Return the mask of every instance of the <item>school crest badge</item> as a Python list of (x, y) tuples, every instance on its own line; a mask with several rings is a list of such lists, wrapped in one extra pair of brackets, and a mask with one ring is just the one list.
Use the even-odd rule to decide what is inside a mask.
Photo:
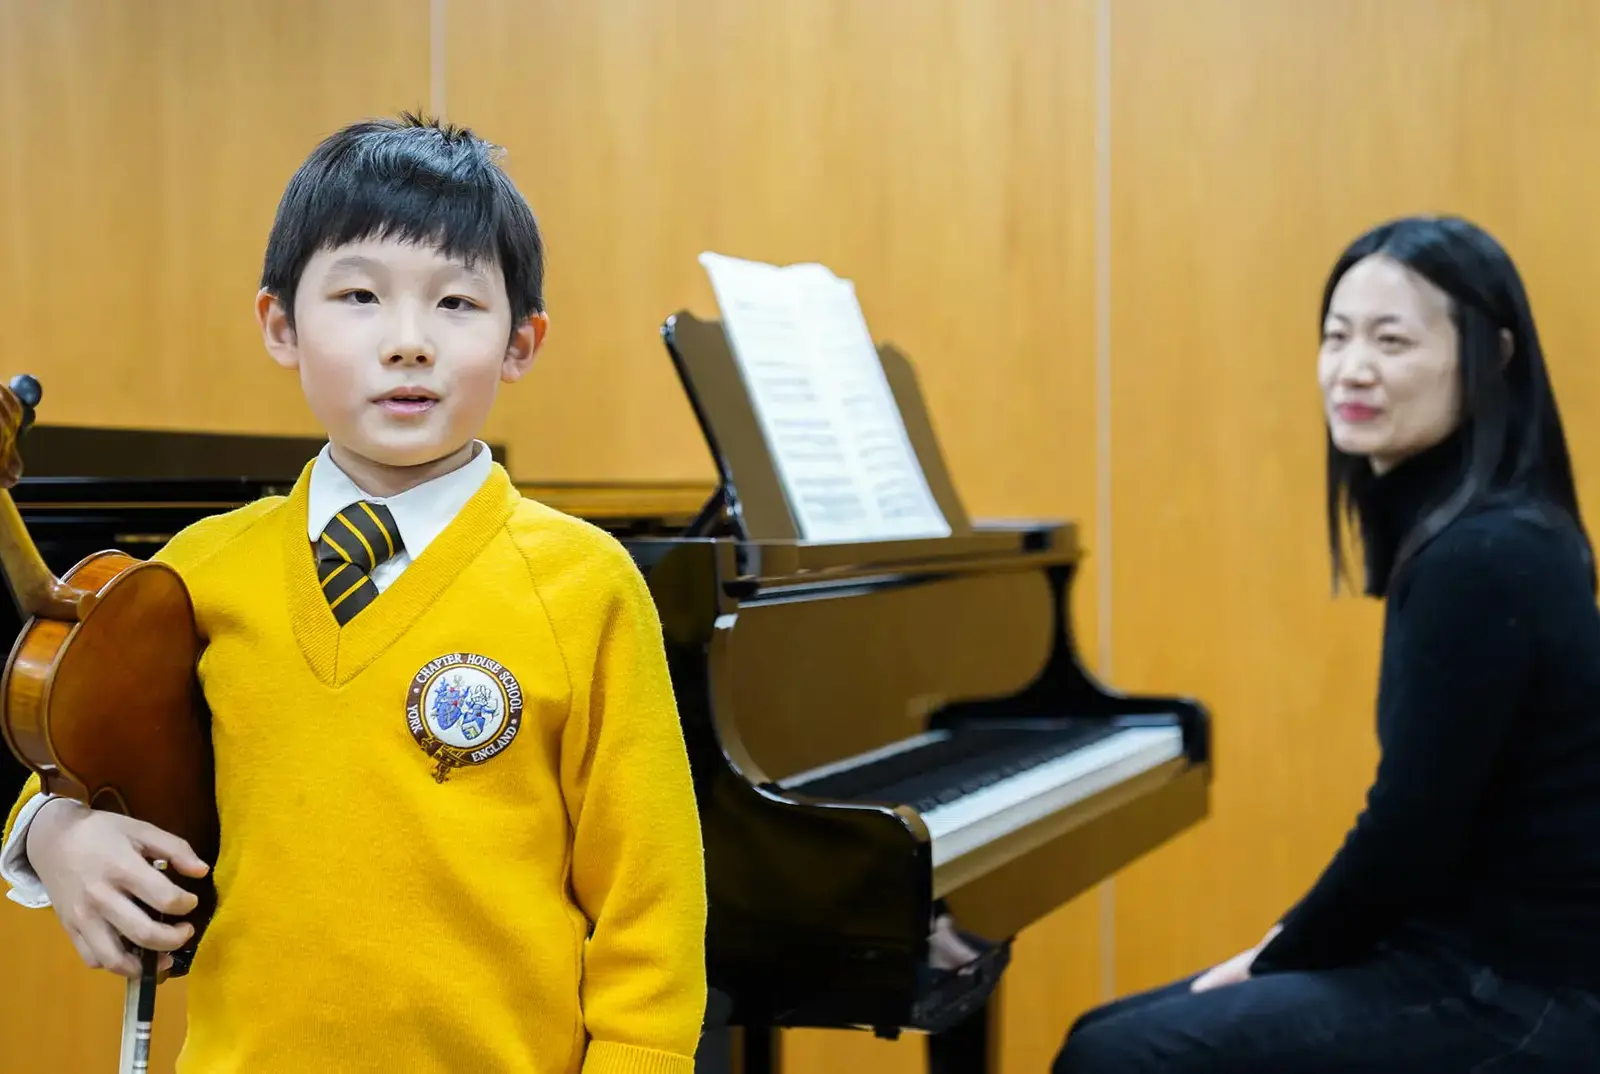
[(454, 768), (466, 765), (480, 765), (504, 751), (515, 740), (521, 725), (522, 691), (513, 673), (497, 661), (478, 654), (457, 652), (432, 659), (416, 673), (410, 686), (406, 707), (408, 728), (422, 750), (435, 761), (434, 779), (442, 784)]

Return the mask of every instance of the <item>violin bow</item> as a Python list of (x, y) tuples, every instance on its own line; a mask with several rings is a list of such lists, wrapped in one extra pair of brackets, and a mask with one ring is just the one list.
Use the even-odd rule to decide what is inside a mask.
[[(119, 1074), (147, 1074), (156, 996), (159, 955), (155, 950), (140, 948), (141, 972), (138, 977), (128, 979), (126, 993)], [(166, 860), (158, 859), (151, 864), (163, 873), (167, 868)]]

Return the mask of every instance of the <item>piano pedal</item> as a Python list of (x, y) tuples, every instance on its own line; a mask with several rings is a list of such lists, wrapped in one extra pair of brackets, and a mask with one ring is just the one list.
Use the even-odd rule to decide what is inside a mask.
[(917, 976), (917, 1000), (913, 1003), (911, 1028), (934, 1034), (946, 1032), (984, 1010), (1010, 962), (1011, 940), (991, 941), (955, 928), (954, 935), (968, 948), (977, 952), (976, 957), (953, 968), (943, 968), (930, 963), (919, 968)]

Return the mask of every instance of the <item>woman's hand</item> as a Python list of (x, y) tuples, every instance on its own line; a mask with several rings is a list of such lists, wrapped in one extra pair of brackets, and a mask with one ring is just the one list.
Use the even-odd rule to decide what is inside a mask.
[(1191, 985), (1191, 991), (1197, 993), (1228, 985), (1240, 983), (1249, 979), (1251, 966), (1260, 952), (1281, 930), (1281, 925), (1275, 925), (1257, 945), (1214, 967), (1198, 977)]

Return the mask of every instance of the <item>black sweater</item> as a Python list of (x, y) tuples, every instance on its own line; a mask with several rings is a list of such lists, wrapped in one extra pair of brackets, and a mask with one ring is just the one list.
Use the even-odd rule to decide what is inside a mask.
[[(1402, 566), (1387, 594), (1377, 718), (1381, 760), (1364, 809), (1336, 856), (1256, 960), (1253, 973), (1322, 968), (1358, 960), (1377, 942), (1420, 929), (1509, 976), (1600, 990), (1600, 621), (1583, 541), (1565, 516), (1525, 499), (1475, 508), (1451, 523)], [(1402, 464), (1373, 484), (1361, 504), (1379, 542), (1399, 539), (1453, 479), (1459, 446), (1449, 441)], [(1378, 548), (1377, 562), (1387, 563), (1391, 548)]]

